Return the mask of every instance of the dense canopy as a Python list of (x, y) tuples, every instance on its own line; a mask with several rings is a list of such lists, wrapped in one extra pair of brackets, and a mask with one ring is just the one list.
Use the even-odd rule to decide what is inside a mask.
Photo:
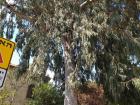
[(140, 57), (140, 0), (13, 0), (13, 2), (7, 2), (11, 0), (1, 0), (1, 10), (1, 29), (0, 31), (3, 38), (6, 34), (6, 38), (11, 39), (16, 37), (17, 49), (18, 53), (22, 53), (19, 67), (16, 72), (17, 79), (18, 78), (27, 71), (29, 67), (29, 60), (33, 58), (33, 62), (29, 69), (30, 75), (29, 73), (30, 78), (36, 81), (43, 83), (46, 79), (45, 74), (47, 69), (54, 71), (55, 75), (54, 78), (55, 84), (62, 92), (65, 91), (65, 105), (77, 105), (76, 100), (73, 104), (66, 99), (74, 100), (73, 88), (78, 88), (89, 81), (95, 80), (98, 84), (102, 84), (105, 92), (105, 95), (109, 103), (112, 103), (118, 105), (139, 105), (140, 101), (140, 61), (139, 63)]

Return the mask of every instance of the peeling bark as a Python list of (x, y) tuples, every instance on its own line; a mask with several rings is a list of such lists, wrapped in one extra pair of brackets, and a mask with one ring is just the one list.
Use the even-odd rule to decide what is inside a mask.
[(71, 41), (65, 40), (65, 37), (63, 40), (64, 50), (65, 59), (64, 57), (65, 64), (65, 94), (64, 105), (77, 105), (77, 97), (75, 96), (73, 87), (71, 83), (72, 79), (71, 77), (73, 76), (73, 73), (75, 69), (72, 63), (71, 55), (70, 50), (71, 52), (70, 47), (70, 43), (67, 43)]

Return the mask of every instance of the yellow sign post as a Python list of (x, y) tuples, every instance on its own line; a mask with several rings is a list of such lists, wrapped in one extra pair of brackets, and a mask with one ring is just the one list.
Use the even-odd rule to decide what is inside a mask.
[(5, 79), (6, 77), (7, 71), (12, 57), (15, 46), (15, 43), (11, 41), (4, 38), (0, 38), (0, 87), (2, 87)]
[(15, 43), (4, 38), (0, 38), (0, 68), (5, 69), (7, 70), (11, 60), (13, 52), (15, 47)]

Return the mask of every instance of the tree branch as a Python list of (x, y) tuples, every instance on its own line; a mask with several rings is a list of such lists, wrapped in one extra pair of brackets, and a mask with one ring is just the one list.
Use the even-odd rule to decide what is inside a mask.
[(86, 5), (94, 1), (92, 0), (87, 0), (81, 4), (80, 7), (81, 8), (85, 7)]
[(14, 5), (10, 5), (6, 3), (6, 5), (5, 5), (9, 10), (15, 14), (17, 14), (15, 15), (21, 19), (24, 19), (29, 21), (33, 23), (37, 20), (35, 16), (29, 16), (25, 15), (25, 12), (24, 14), (20, 11), (16, 10), (15, 6), (16, 7), (15, 3)]

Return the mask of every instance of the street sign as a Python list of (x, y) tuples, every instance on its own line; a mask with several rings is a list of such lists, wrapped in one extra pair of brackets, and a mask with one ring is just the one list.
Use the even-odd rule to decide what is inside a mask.
[(2, 87), (4, 83), (5, 77), (6, 79), (7, 70), (1, 69), (0, 67), (0, 87)]
[(11, 41), (4, 38), (0, 38), (0, 87), (2, 87), (4, 83), (6, 76), (9, 65), (12, 57), (15, 46), (15, 43)]
[(6, 70), (7, 70), (11, 60), (13, 52), (15, 47), (15, 43), (4, 38), (0, 38), (0, 68), (2, 68)]
[(0, 63), (3, 63), (3, 59), (1, 53), (0, 54)]

